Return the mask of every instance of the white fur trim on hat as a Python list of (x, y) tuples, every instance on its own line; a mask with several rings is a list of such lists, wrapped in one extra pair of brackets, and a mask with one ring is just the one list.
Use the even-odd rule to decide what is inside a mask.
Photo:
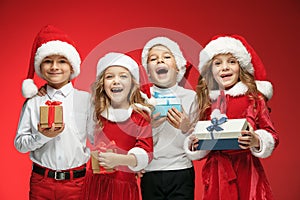
[(249, 73), (254, 74), (254, 69), (250, 59), (252, 59), (250, 54), (240, 40), (230, 37), (220, 37), (216, 39), (209, 42), (205, 47), (205, 48), (201, 50), (199, 58), (199, 64), (198, 68), (201, 73), (203, 66), (215, 56), (219, 54), (224, 54), (231, 53), (239, 62), (240, 66), (249, 72)]
[(44, 58), (51, 55), (60, 55), (66, 57), (66, 58), (70, 63), (72, 67), (74, 72), (71, 74), (70, 79), (72, 79), (76, 77), (80, 74), (80, 68), (81, 60), (80, 56), (75, 47), (70, 44), (69, 43), (57, 40), (53, 40), (55, 41), (50, 41), (43, 44), (38, 48), (35, 55), (35, 59), (34, 63), (35, 71), (39, 77), (43, 78), (42, 77), (40, 69), (40, 66)]
[(205, 157), (210, 151), (206, 150), (201, 150), (191, 151), (190, 149), (191, 145), (191, 141), (189, 137), (186, 137), (184, 141), (184, 147), (183, 147), (185, 152), (187, 156), (190, 160), (199, 160)]
[(30, 98), (34, 96), (38, 93), (38, 89), (36, 85), (34, 83), (33, 79), (25, 79), (22, 84), (22, 93), (23, 97), (28, 98)]
[(107, 54), (106, 55), (99, 59), (97, 66), (97, 76), (100, 74), (109, 67), (114, 66), (121, 66), (129, 70), (130, 72), (138, 83), (139, 83), (139, 68), (137, 63), (130, 57), (124, 54), (112, 52)]
[(255, 133), (259, 135), (260, 139), (260, 149), (258, 150), (255, 148), (250, 148), (251, 151), (254, 156), (261, 158), (265, 158), (269, 157), (272, 153), (274, 149), (275, 145), (275, 141), (271, 133), (267, 132), (268, 131), (261, 129), (257, 129), (259, 130), (255, 130)]
[(147, 63), (149, 51), (153, 46), (158, 45), (162, 45), (168, 48), (171, 52), (175, 58), (176, 64), (179, 71), (177, 77), (177, 82), (180, 82), (182, 79), (186, 71), (186, 59), (185, 59), (181, 50), (178, 44), (175, 42), (171, 40), (166, 37), (156, 37), (147, 42), (143, 49), (142, 54), (142, 64), (148, 74), (148, 70)]
[(135, 147), (133, 148), (128, 151), (128, 155), (131, 154), (132, 154), (136, 157), (137, 161), (137, 165), (134, 167), (128, 166), (131, 170), (136, 172), (141, 170), (145, 168), (148, 164), (149, 160), (149, 157), (146, 151), (143, 149), (139, 147)]

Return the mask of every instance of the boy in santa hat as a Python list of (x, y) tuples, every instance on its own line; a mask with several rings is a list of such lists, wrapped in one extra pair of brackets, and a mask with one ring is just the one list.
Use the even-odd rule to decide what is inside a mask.
[[(30, 181), (30, 199), (80, 199), (82, 190), (81, 186), (83, 183), (86, 171), (86, 163), (89, 159), (89, 150), (86, 145), (86, 141), (88, 133), (92, 133), (93, 127), (90, 117), (90, 95), (86, 92), (75, 89), (70, 81), (80, 74), (80, 69), (81, 59), (73, 41), (65, 33), (53, 26), (49, 25), (42, 28), (35, 38), (33, 45), (28, 75), (28, 79), (24, 80), (22, 88), (23, 96), (29, 98), (23, 106), (17, 131), (14, 143), (17, 150), (23, 153), (30, 152), (30, 158), (33, 163), (32, 171)], [(62, 106), (63, 110), (63, 123), (61, 127), (56, 127), (56, 123), (48, 124), (50, 128), (42, 128), (40, 122), (40, 106), (44, 106), (46, 102), (53, 102)], [(35, 73), (47, 82), (46, 88), (47, 94), (43, 96), (37, 96), (37, 88), (32, 79)]]
[(199, 79), (197, 90), (197, 98), (199, 113), (199, 120), (206, 120), (214, 117), (209, 115), (218, 112), (226, 116), (230, 119), (246, 118), (250, 126), (249, 130), (242, 131), (242, 135), (238, 138), (238, 142), (241, 149), (235, 150), (215, 150), (209, 151), (205, 150), (191, 151), (188, 143), (192, 143), (195, 150), (198, 146), (198, 139), (193, 136), (186, 140), (185, 147), (187, 153), (191, 159), (201, 159), (206, 157), (207, 159), (202, 171), (202, 179), (205, 189), (203, 195), (203, 199), (228, 199), (235, 200), (258, 199), (273, 199), (272, 192), (262, 165), (259, 159), (269, 157), (277, 146), (279, 142), (278, 135), (270, 118), (269, 110), (266, 101), (272, 97), (273, 91), (272, 84), (266, 80), (266, 74), (264, 66), (262, 62), (254, 50), (241, 35), (217, 35), (211, 40), (200, 53), (199, 71), (201, 75)]
[(154, 146), (154, 157), (150, 164), (145, 168), (145, 172), (142, 177), (141, 184), (142, 196), (144, 200), (167, 199), (187, 199), (194, 200), (194, 177), (195, 177), (193, 165), (191, 161), (184, 152), (183, 145), (184, 139), (188, 136), (191, 123), (187, 114), (190, 110), (192, 101), (195, 97), (195, 92), (177, 85), (182, 79), (186, 71), (187, 63), (178, 44), (172, 40), (166, 37), (156, 37), (147, 42), (142, 51), (142, 64), (148, 74), (150, 80), (154, 85), (150, 88), (152, 96), (150, 100), (155, 106), (159, 101), (162, 101), (168, 98), (167, 102), (178, 101), (181, 107), (172, 107), (168, 110), (166, 115), (161, 111), (152, 115), (152, 122)]

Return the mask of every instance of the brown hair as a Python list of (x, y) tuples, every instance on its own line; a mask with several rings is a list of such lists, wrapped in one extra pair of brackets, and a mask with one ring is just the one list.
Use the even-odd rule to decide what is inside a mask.
[[(104, 75), (106, 70), (104, 70), (97, 78), (97, 80), (93, 83), (92, 88), (92, 102), (94, 106), (94, 118), (97, 123), (100, 127), (103, 127), (103, 124), (101, 120), (101, 114), (104, 110), (108, 109), (111, 104), (111, 100), (110, 99), (107, 95), (104, 89)], [(141, 95), (139, 85), (134, 78), (131, 73), (130, 74), (132, 78), (132, 83), (130, 92), (128, 96), (128, 100), (134, 111), (135, 111), (142, 115), (145, 119), (150, 121), (150, 119), (148, 115), (142, 109), (137, 107), (134, 103), (138, 103), (142, 105), (151, 109), (153, 108), (153, 106), (147, 103), (143, 97)]]

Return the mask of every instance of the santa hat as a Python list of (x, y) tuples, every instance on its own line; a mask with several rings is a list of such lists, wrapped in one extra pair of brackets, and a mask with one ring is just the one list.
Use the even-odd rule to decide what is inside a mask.
[(175, 42), (166, 37), (156, 37), (147, 42), (142, 51), (142, 64), (148, 74), (148, 72), (147, 63), (149, 51), (153, 46), (158, 45), (162, 45), (168, 48), (171, 52), (175, 58), (177, 69), (178, 67), (179, 72), (177, 76), (177, 82), (180, 82), (182, 79), (186, 71), (186, 66), (187, 62), (183, 55), (183, 54), (178, 44)]
[(66, 57), (70, 63), (73, 69), (73, 72), (70, 77), (70, 80), (76, 77), (80, 74), (80, 69), (81, 59), (73, 41), (63, 32), (55, 27), (51, 25), (46, 25), (48, 26), (43, 27), (36, 37), (33, 44), (32, 49), (31, 56), (27, 78), (27, 79), (23, 81), (22, 88), (22, 93), (25, 98), (30, 98), (37, 94), (38, 90), (36, 85), (33, 83), (34, 71), (39, 77), (43, 78), (40, 69), (40, 65), (45, 57), (52, 55), (60, 55)]
[(254, 76), (258, 90), (263, 94), (269, 99), (271, 99), (273, 92), (273, 88), (272, 84), (268, 81), (266, 81), (266, 71), (264, 66), (261, 60), (254, 50), (242, 36), (236, 35), (220, 35), (213, 37), (211, 41), (205, 46), (200, 53), (199, 59), (200, 59), (198, 68), (200, 72), (205, 64), (209, 61), (215, 56), (219, 54), (224, 54), (231, 53), (238, 61), (241, 67), (247, 71)]
[[(129, 56), (122, 53), (111, 52), (100, 58), (97, 64), (97, 71), (96, 75), (97, 77), (110, 66), (121, 66), (126, 68), (132, 75), (138, 83), (140, 82), (140, 78), (139, 65)], [(151, 98), (150, 89), (149, 85), (144, 85), (141, 89), (143, 98), (147, 99)]]

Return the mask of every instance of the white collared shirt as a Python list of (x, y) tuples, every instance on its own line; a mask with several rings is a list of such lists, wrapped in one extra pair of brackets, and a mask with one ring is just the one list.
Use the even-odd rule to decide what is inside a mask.
[[(93, 131), (93, 121), (91, 118), (90, 95), (86, 92), (74, 89), (71, 83), (69, 83), (58, 90), (57, 90), (47, 85), (47, 95), (41, 97), (37, 96), (27, 100), (23, 107), (15, 140), (15, 146), (18, 151), (25, 153), (30, 151), (30, 158), (33, 162), (45, 167), (55, 170), (62, 170), (77, 167), (82, 165), (88, 161), (90, 153), (86, 145), (87, 136), (92, 139)], [(40, 106), (43, 106), (47, 100), (62, 102), (63, 112), (63, 120), (65, 127), (62, 133), (53, 138), (46, 137), (38, 131), (37, 126), (39, 120)]]

